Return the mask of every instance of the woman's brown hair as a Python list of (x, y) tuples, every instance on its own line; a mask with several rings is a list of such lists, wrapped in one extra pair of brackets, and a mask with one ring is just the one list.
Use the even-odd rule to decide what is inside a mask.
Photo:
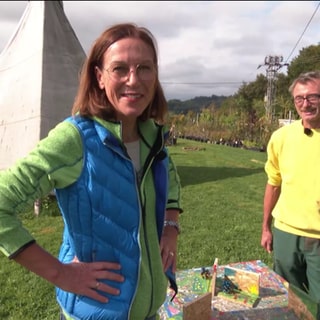
[(96, 67), (102, 68), (103, 60), (103, 56), (106, 50), (115, 42), (125, 38), (136, 38), (140, 39), (150, 46), (154, 54), (154, 63), (156, 70), (156, 80), (154, 96), (150, 104), (138, 119), (143, 121), (152, 118), (159, 123), (163, 123), (167, 109), (167, 103), (158, 76), (158, 61), (156, 40), (149, 30), (143, 27), (139, 27), (132, 23), (115, 24), (104, 31), (95, 41), (83, 66), (80, 76), (80, 81), (78, 91), (72, 109), (72, 115), (79, 114), (83, 116), (95, 116), (107, 120), (115, 120), (115, 111), (107, 97), (104, 90), (99, 87), (96, 77), (95, 70)]

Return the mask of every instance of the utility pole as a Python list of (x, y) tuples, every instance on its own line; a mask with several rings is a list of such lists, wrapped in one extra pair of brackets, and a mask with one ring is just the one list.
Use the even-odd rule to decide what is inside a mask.
[[(283, 58), (283, 56), (273, 56), (269, 55), (265, 57), (264, 66), (266, 66), (266, 74), (268, 82), (267, 87), (266, 95), (265, 98), (265, 102), (266, 118), (271, 122), (272, 122), (274, 114), (274, 102), (276, 94), (276, 91), (275, 80), (277, 76), (277, 72), (284, 66), (288, 66), (288, 63), (282, 64)], [(264, 65), (259, 65), (258, 68), (259, 68)]]

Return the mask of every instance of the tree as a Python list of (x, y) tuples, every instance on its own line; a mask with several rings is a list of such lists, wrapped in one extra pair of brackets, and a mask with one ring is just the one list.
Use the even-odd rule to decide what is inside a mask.
[(320, 46), (319, 44), (317, 45), (312, 45), (308, 47), (302, 49), (297, 57), (293, 59), (288, 67), (288, 78), (290, 84), (296, 77), (298, 77), (300, 73), (316, 70), (320, 70)]
[[(274, 80), (275, 88), (275, 97), (273, 105), (274, 111), (274, 116), (273, 121), (269, 122), (266, 116), (267, 112), (265, 102), (265, 97), (267, 93), (268, 79), (262, 74), (257, 75), (255, 81), (247, 83), (243, 83), (238, 90), (233, 96), (213, 100), (220, 97), (212, 96), (209, 100), (207, 97), (198, 97), (189, 100), (187, 106), (183, 108), (184, 112), (183, 116), (171, 118), (184, 136), (194, 136), (203, 138), (207, 138), (212, 141), (217, 140), (221, 137), (226, 140), (235, 139), (247, 140), (256, 146), (265, 147), (273, 131), (279, 127), (278, 119), (297, 119), (298, 117), (291, 96), (288, 89), (294, 79), (304, 72), (315, 70), (320, 70), (320, 44), (310, 46), (301, 50), (296, 58), (294, 58), (288, 67), (287, 75), (283, 73), (278, 73)], [(175, 99), (173, 103), (176, 107), (185, 103)]]

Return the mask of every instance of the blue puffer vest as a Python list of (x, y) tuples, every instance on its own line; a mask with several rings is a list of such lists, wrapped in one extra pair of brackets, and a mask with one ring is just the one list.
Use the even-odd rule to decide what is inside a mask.
[[(128, 313), (136, 290), (139, 271), (140, 248), (139, 243), (139, 227), (141, 223), (141, 208), (139, 200), (139, 191), (133, 166), (120, 143), (112, 133), (95, 121), (80, 117), (70, 118), (66, 121), (71, 121), (77, 126), (82, 137), (84, 150), (83, 169), (77, 181), (66, 188), (56, 190), (58, 202), (65, 224), (62, 244), (59, 256), (59, 260), (65, 263), (71, 262), (76, 255), (81, 262), (104, 261), (110, 261), (119, 262), (122, 267), (121, 272), (126, 280), (123, 284), (104, 280), (105, 283), (120, 289), (121, 293), (118, 297), (106, 294), (110, 301), (106, 304), (100, 303), (92, 299), (61, 290), (57, 288), (57, 299), (61, 307), (75, 319), (88, 320), (125, 320), (129, 317)], [(157, 197), (157, 223), (159, 240), (161, 235), (167, 198), (167, 173), (168, 159), (165, 149), (163, 148), (164, 140), (160, 127), (158, 138), (151, 150), (149, 160), (155, 177)], [(168, 277), (172, 288), (177, 290), (173, 274), (169, 270)]]

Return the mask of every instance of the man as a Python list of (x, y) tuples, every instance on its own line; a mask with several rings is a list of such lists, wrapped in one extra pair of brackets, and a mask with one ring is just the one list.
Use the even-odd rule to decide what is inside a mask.
[(295, 107), (300, 119), (275, 131), (272, 135), (267, 148), (268, 159), (265, 165), (265, 169), (268, 179), (265, 190), (264, 201), (264, 210), (261, 241), (262, 247), (270, 253), (274, 252), (274, 270), (290, 283), (307, 292), (312, 299), (319, 303), (320, 299), (320, 71), (313, 71), (302, 74), (294, 80), (289, 90), (293, 97)]

